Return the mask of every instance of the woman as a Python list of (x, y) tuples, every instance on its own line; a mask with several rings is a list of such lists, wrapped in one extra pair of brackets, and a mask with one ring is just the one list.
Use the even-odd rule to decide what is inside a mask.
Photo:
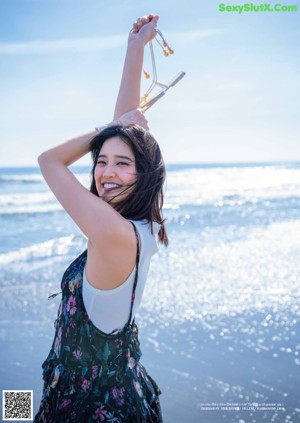
[[(140, 98), (140, 84), (144, 47), (156, 34), (155, 27), (159, 17), (151, 14), (136, 21), (129, 36), (121, 84), (112, 123), (46, 151), (38, 158), (43, 176), (58, 200), (88, 239), (87, 248), (65, 271), (62, 281), (62, 298), (55, 324), (55, 337), (49, 354), (42, 366), (44, 385), (42, 401), (34, 422), (68, 423), (109, 422), (163, 422), (159, 401), (160, 390), (139, 361), (141, 355), (138, 338), (138, 330), (133, 318), (141, 300), (151, 257), (157, 250), (155, 233), (159, 242), (167, 245), (167, 236), (161, 213), (163, 201), (163, 188), (165, 169), (158, 145), (147, 130), (147, 121), (138, 109)], [(90, 151), (93, 157), (92, 182), (90, 191), (83, 187), (67, 167)]]

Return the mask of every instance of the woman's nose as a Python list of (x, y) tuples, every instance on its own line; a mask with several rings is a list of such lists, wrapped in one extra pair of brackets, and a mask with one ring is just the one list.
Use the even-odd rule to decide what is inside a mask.
[(114, 176), (115, 174), (115, 170), (113, 165), (106, 165), (103, 171), (103, 175), (108, 176)]

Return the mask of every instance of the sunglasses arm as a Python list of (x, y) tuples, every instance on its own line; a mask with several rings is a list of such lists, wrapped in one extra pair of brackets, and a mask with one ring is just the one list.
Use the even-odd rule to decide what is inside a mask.
[(162, 97), (165, 95), (165, 91), (160, 92), (157, 96), (156, 96), (149, 101), (143, 106), (141, 108), (142, 111), (145, 112), (147, 110), (153, 105)]

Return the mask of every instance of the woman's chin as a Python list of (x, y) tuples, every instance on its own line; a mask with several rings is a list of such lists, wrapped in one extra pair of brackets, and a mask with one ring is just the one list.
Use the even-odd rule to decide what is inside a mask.
[(116, 194), (110, 194), (106, 193), (107, 194), (103, 194), (101, 197), (103, 200), (111, 205), (113, 205), (117, 204), (121, 201), (123, 197)]

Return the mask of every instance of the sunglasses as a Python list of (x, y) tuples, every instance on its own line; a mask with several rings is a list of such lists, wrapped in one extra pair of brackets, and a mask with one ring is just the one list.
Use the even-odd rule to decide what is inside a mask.
[(163, 97), (168, 90), (172, 87), (173, 87), (185, 76), (185, 72), (182, 71), (177, 75), (167, 84), (160, 83), (159, 81), (153, 81), (154, 85), (159, 87), (161, 90), (157, 95), (153, 97), (148, 100), (142, 100), (140, 107), (144, 113), (147, 110), (156, 103), (159, 99)]
[[(141, 99), (140, 103), (140, 107), (143, 112), (147, 110), (156, 103), (159, 99), (163, 97), (168, 90), (173, 87), (185, 76), (185, 72), (182, 71), (171, 80), (168, 84), (164, 84), (158, 81), (157, 74), (153, 44), (151, 40), (149, 43), (150, 53), (152, 65), (152, 75), (153, 73), (152, 81), (147, 91)], [(174, 51), (168, 44), (160, 31), (156, 28), (157, 35), (155, 39), (162, 49), (165, 56), (173, 55)], [(150, 95), (154, 89), (160, 88), (160, 92), (156, 95), (150, 99)], [(144, 74), (147, 79), (151, 76), (144, 70)], [(160, 42), (157, 36), (162, 40)]]

